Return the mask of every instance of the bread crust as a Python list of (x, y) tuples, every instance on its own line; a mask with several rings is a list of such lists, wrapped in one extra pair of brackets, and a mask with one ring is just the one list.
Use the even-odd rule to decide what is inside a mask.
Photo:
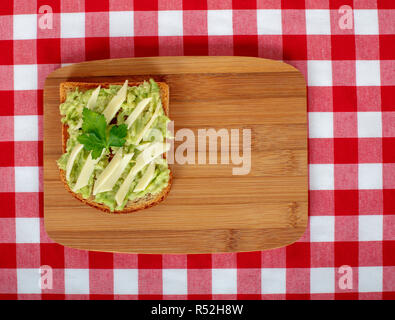
[[(116, 214), (123, 214), (130, 213), (149, 208), (158, 204), (164, 200), (170, 191), (173, 179), (171, 169), (170, 171), (168, 185), (159, 193), (154, 195), (148, 194), (142, 198), (127, 203), (123, 210), (117, 210), (111, 211), (108, 206), (95, 202), (93, 196), (87, 199), (85, 199), (79, 194), (72, 191), (67, 182), (65, 171), (59, 168), (60, 174), (60, 178), (63, 183), (66, 190), (78, 200), (85, 204), (104, 212)], [(103, 83), (70, 82), (64, 82), (60, 84), (60, 103), (63, 103), (66, 99), (68, 92), (73, 91), (78, 87), (80, 91), (86, 91), (95, 88), (100, 85), (103, 88), (107, 88), (111, 85), (122, 85), (124, 84), (119, 82), (111, 83), (107, 82)], [(169, 89), (167, 84), (163, 82), (157, 82), (160, 89), (161, 100), (164, 112), (168, 117), (169, 114)], [(68, 125), (64, 124), (62, 126), (62, 152), (65, 153), (68, 137)], [(138, 86), (144, 82), (133, 82), (128, 84), (129, 87)]]

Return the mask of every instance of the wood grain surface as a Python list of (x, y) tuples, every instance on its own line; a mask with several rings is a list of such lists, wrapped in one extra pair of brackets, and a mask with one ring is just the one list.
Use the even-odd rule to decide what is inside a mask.
[[(200, 253), (250, 251), (270, 249), (293, 243), (301, 237), (305, 230), (308, 218), (307, 129), (306, 106), (306, 85), (302, 74), (292, 66), (278, 61), (245, 57), (154, 57), (117, 59), (85, 62), (64, 67), (51, 73), (46, 80), (44, 91), (44, 220), (47, 233), (56, 242), (74, 248), (103, 251), (146, 253)], [(175, 132), (183, 128), (191, 129), (197, 135), (198, 129), (240, 129), (251, 129), (251, 169), (248, 175), (232, 175), (232, 169), (241, 165), (227, 164), (173, 164), (174, 182), (169, 195), (165, 201), (152, 208), (125, 215), (108, 214), (87, 206), (72, 197), (65, 189), (60, 180), (56, 160), (61, 156), (61, 126), (59, 110), (59, 83), (66, 81), (100, 82), (140, 81), (151, 77), (158, 81), (165, 81), (170, 86), (170, 116), (175, 124)], [(196, 160), (198, 157), (198, 150), (196, 141)], [(218, 146), (218, 159), (222, 152)], [(176, 141), (175, 148), (183, 142)]]

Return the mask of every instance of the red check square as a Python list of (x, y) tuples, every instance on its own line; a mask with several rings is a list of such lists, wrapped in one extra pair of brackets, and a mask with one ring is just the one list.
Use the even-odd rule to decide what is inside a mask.
[(158, 45), (158, 37), (149, 37), (143, 36), (145, 37), (135, 37), (134, 41), (135, 47), (135, 56), (137, 57), (152, 56), (156, 56), (159, 54)]
[(297, 242), (295, 243), (290, 245), (286, 247), (286, 267), (289, 268), (309, 268), (310, 266), (310, 243), (304, 242)]
[(90, 251), (89, 254), (89, 266), (90, 268), (99, 269), (109, 269), (113, 268), (113, 253), (107, 252), (100, 252)]
[(334, 159), (336, 164), (357, 163), (358, 163), (358, 139), (356, 138), (335, 138), (334, 141)]
[(12, 65), (13, 63), (13, 45), (14, 41), (10, 40), (0, 40), (0, 53), (1, 51), (0, 60), (0, 64), (5, 65)]
[(101, 12), (108, 11), (109, 9), (109, 0), (85, 0), (85, 11), (88, 12)]
[(187, 265), (188, 269), (192, 269), (211, 268), (212, 266), (212, 255), (210, 254), (190, 254), (192, 255), (187, 255)]
[(395, 266), (395, 253), (394, 255), (395, 249), (395, 241), (384, 241), (382, 242), (383, 248), (383, 265), (386, 266)]
[(382, 139), (383, 145), (383, 162), (386, 163), (394, 163), (395, 161), (395, 139), (394, 137), (388, 138), (390, 137), (385, 137)]
[(135, 11), (157, 11), (158, 9), (158, 0), (147, 0), (143, 1), (139, 0), (134, 0), (134, 5), (133, 7)]
[(206, 36), (184, 36), (183, 39), (183, 43), (184, 55), (204, 55), (202, 56), (208, 55), (208, 37)]
[(387, 214), (394, 215), (395, 213), (395, 200), (394, 202), (395, 196), (395, 189), (384, 189), (383, 192), (383, 214)]
[[(14, 243), (0, 243), (0, 268), (4, 269), (7, 268), (16, 268), (16, 244)], [(1, 273), (0, 271), (0, 276), (2, 272), (3, 274), (3, 269)], [(8, 281), (3, 281), (6, 282)], [(15, 292), (17, 291), (12, 291)], [(1, 275), (0, 278), (1, 279)]]
[(395, 99), (393, 98), (393, 94), (395, 91), (395, 86), (381, 86), (381, 101), (382, 111), (395, 111)]
[(0, 150), (2, 150), (2, 155), (0, 158), (0, 166), (3, 167), (13, 167), (14, 165), (14, 142), (12, 141), (8, 141), (4, 142), (0, 142)]
[(332, 43), (332, 60), (355, 60), (356, 56), (355, 49), (355, 39), (353, 35), (332, 35), (331, 39)]
[(86, 59), (89, 60), (93, 60), (108, 59), (110, 56), (109, 42), (109, 38), (107, 37), (97, 37), (95, 38), (86, 38), (85, 41)]
[(281, 3), (281, 8), (284, 9), (305, 9), (305, 0), (282, 0)]
[(239, 36), (235, 35), (234, 38), (234, 54), (237, 56), (250, 56), (257, 57), (258, 55), (258, 39), (256, 35), (249, 35)]
[(283, 35), (283, 56), (284, 60), (306, 60), (307, 58), (307, 44), (306, 35)]
[(41, 265), (48, 265), (53, 268), (63, 268), (65, 267), (65, 263), (64, 246), (60, 245), (56, 243), (41, 243), (40, 245)]
[(158, 254), (138, 254), (138, 268), (141, 269), (153, 269), (153, 268), (157, 269), (161, 269), (162, 267), (162, 255)]
[(358, 214), (359, 203), (358, 190), (335, 190), (335, 215), (354, 215)]
[(383, 60), (394, 60), (395, 58), (395, 35), (381, 35), (379, 36), (380, 46), (380, 59)]
[(61, 61), (60, 43), (60, 39), (37, 39), (37, 62), (41, 64), (56, 63), (60, 63)]
[(258, 252), (245, 252), (237, 253), (237, 267), (240, 268), (260, 268), (261, 266), (261, 253), (260, 251)]
[(233, 10), (242, 9), (256, 9), (257, 7), (257, 5), (256, 0), (233, 0), (232, 2), (232, 6)]
[(14, 218), (15, 216), (15, 193), (13, 192), (0, 192), (0, 201), (2, 204), (2, 209), (0, 212), (0, 218)]
[(183, 0), (182, 3), (182, 9), (185, 10), (207, 10), (207, 1), (195, 0)]
[(358, 265), (359, 247), (358, 242), (346, 241), (348, 242), (342, 242), (338, 241), (340, 242), (335, 242), (335, 267), (340, 267), (344, 265), (347, 265), (353, 267), (357, 267)]

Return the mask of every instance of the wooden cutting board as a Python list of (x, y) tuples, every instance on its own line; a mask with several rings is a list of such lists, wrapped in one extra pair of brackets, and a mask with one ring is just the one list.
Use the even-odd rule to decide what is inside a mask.
[[(246, 57), (151, 57), (104, 60), (80, 63), (60, 68), (49, 75), (45, 82), (44, 95), (44, 215), (46, 231), (53, 240), (66, 246), (90, 250), (144, 253), (200, 253), (250, 251), (263, 250), (291, 244), (301, 237), (307, 225), (308, 212), (306, 85), (302, 74), (292, 66), (278, 61)], [(170, 193), (164, 202), (152, 208), (125, 215), (107, 214), (84, 205), (69, 194), (60, 181), (56, 161), (61, 156), (61, 126), (59, 110), (59, 83), (66, 81), (101, 82), (140, 81), (151, 77), (158, 81), (165, 81), (170, 86), (170, 117), (175, 123), (175, 132), (184, 128), (192, 130), (196, 137), (199, 129), (232, 130), (251, 129), (251, 171), (245, 175), (232, 175), (232, 168), (241, 166), (231, 163), (227, 164), (173, 164), (174, 182)], [(183, 142), (178, 140), (175, 144), (175, 150)], [(210, 145), (205, 153), (213, 152)], [(196, 159), (198, 159), (198, 148), (196, 143)]]

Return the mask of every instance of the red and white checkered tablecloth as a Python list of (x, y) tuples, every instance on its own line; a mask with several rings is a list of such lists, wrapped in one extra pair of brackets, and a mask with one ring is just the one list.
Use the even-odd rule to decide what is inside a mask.
[[(395, 299), (395, 0), (202, 0), (118, 0), (5, 0), (0, 2), (0, 290), (0, 299), (197, 299)], [(309, 226), (303, 237), (296, 243), (287, 247), (264, 252), (193, 255), (148, 255), (97, 253), (66, 248), (50, 241), (43, 227), (42, 139), (43, 89), (44, 78), (53, 70), (63, 65), (87, 60), (158, 55), (244, 55), (283, 60), (297, 67), (305, 76), (308, 84), (310, 197)], [(39, 268), (45, 264), (53, 268), (53, 289), (41, 289), (39, 285)], [(44, 23), (39, 8), (48, 10), (47, 5), (53, 12), (53, 29), (42, 29), (39, 23)]]

